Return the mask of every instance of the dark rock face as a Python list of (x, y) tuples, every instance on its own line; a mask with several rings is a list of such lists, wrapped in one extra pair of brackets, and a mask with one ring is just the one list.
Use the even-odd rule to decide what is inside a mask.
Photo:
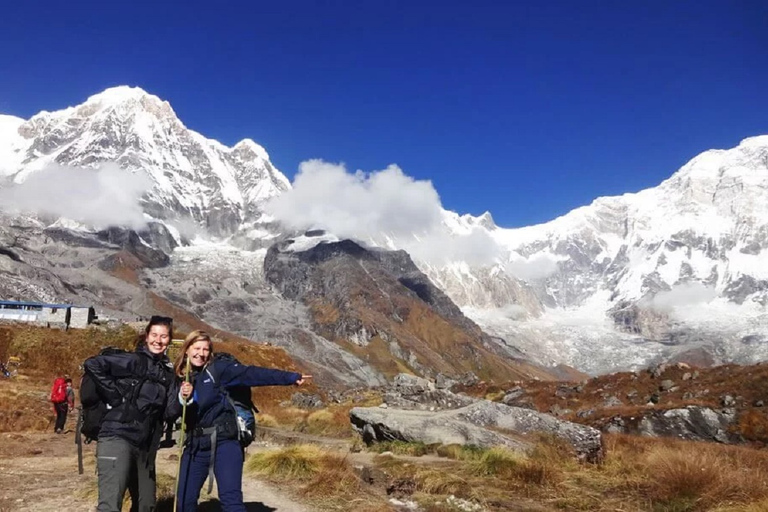
[(22, 261), (19, 255), (13, 251), (7, 248), (1, 247), (0, 248), (0, 255), (5, 256), (16, 262), (22, 262)]
[(758, 292), (765, 292), (768, 288), (768, 281), (762, 280), (758, 280), (751, 276), (745, 275), (728, 284), (723, 293), (729, 300), (737, 304), (742, 304), (748, 296), (752, 295)]
[(432, 377), (439, 373), (454, 378), (471, 371), (483, 378), (517, 378), (521, 376), (520, 365), (497, 352), (498, 346), (471, 321), (462, 314), (459, 308), (416, 267), (408, 254), (403, 251), (370, 250), (353, 241), (321, 242), (306, 250), (292, 251), (294, 240), (286, 240), (269, 247), (264, 262), (264, 279), (286, 298), (303, 303), (310, 308), (313, 318), (313, 331), (345, 347), (348, 343), (361, 348), (378, 369), (390, 375), (400, 372), (404, 366), (419, 375)]
[(161, 250), (152, 247), (142, 240), (140, 236), (135, 231), (123, 228), (115, 227), (111, 227), (97, 233), (98, 239), (120, 247), (124, 249), (137, 258), (146, 268), (157, 268), (167, 266), (170, 262), (169, 256)]
[(85, 234), (81, 234), (64, 228), (52, 227), (44, 229), (44, 234), (53, 241), (60, 242), (69, 246), (91, 248), (105, 248), (109, 246), (101, 239), (91, 236)]
[(175, 248), (179, 246), (176, 240), (167, 228), (165, 224), (157, 222), (150, 222), (145, 229), (139, 232), (138, 235), (152, 246), (167, 254), (171, 254)]
[(718, 411), (706, 407), (690, 406), (685, 408), (660, 411), (644, 416), (637, 425), (636, 430), (632, 427), (624, 430), (633, 433), (654, 437), (672, 437), (689, 440), (702, 441), (714, 441), (724, 443), (738, 443), (743, 441), (740, 436), (730, 432), (730, 428), (736, 420), (735, 410), (729, 409)]
[[(461, 312), (459, 308), (417, 268), (406, 251), (368, 250), (350, 239), (332, 243), (321, 243), (306, 251), (298, 252), (281, 252), (279, 243), (268, 250), (264, 265), (266, 279), (280, 290), (284, 297), (295, 300), (303, 300), (309, 292), (318, 293), (315, 289), (307, 285), (314, 267), (329, 261), (342, 259), (351, 264), (364, 262), (372, 264), (382, 271), (442, 316), (479, 332), (479, 328)], [(340, 283), (325, 280), (322, 284), (332, 286)], [(283, 248), (290, 249), (289, 244)]]

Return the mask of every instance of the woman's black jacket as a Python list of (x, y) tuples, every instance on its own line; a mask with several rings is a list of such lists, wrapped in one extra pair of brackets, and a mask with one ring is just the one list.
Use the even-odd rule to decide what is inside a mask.
[(173, 420), (181, 415), (182, 408), (178, 398), (179, 383), (174, 374), (172, 365), (166, 355), (153, 355), (142, 345), (134, 353), (128, 352), (94, 356), (85, 361), (84, 369), (93, 378), (98, 394), (109, 408), (100, 427), (99, 438), (114, 437), (121, 438), (140, 448), (151, 448), (159, 439), (164, 422)]

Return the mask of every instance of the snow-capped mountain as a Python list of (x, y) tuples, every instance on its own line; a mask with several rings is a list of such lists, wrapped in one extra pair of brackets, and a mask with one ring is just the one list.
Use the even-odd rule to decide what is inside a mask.
[[(662, 358), (684, 358), (712, 362), (751, 362), (768, 358), (768, 135), (746, 139), (736, 149), (708, 151), (696, 157), (658, 186), (636, 193), (603, 198), (545, 224), (518, 229), (498, 228), (489, 213), (478, 217), (442, 210), (441, 235), (456, 245), (471, 238), (493, 261), (481, 263), (460, 258), (440, 263), (419, 256), (418, 245), (431, 243), (421, 232), (404, 245), (386, 233), (370, 233), (362, 242), (394, 249), (408, 249), (418, 267), (473, 320), (508, 345), (510, 354), (524, 353), (533, 360), (548, 364), (564, 363), (592, 373), (643, 366)], [(292, 189), (290, 183), (270, 162), (266, 150), (248, 138), (230, 148), (186, 128), (168, 103), (137, 88), (117, 87), (92, 96), (84, 104), (55, 112), (42, 112), (27, 120), (0, 115), (0, 184), (19, 184), (52, 165), (88, 167), (111, 161), (127, 172), (148, 174), (152, 186), (141, 199), (145, 216), (172, 225), (191, 221), (218, 239), (210, 257), (228, 242), (242, 249), (265, 248), (283, 233), (273, 217), (264, 213), (265, 202)], [(174, 283), (163, 295), (171, 301), (193, 273), (175, 255), (165, 269), (145, 272), (160, 289), (163, 282)], [(233, 275), (233, 285), (221, 290), (222, 312), (236, 295), (252, 293)], [(247, 268), (263, 264), (263, 252), (258, 251), (242, 260)], [(259, 288), (260, 302), (271, 293), (251, 276), (246, 285)], [(245, 319), (234, 328), (245, 334), (258, 327)], [(204, 316), (211, 306), (205, 300), (197, 313)], [(202, 293), (190, 286), (189, 296)], [(71, 225), (59, 220), (57, 226)]]
[(122, 86), (108, 89), (91, 97), (81, 105), (54, 112), (42, 112), (25, 121), (11, 116), (0, 116), (0, 175), (18, 184), (23, 182), (32, 174), (54, 164), (77, 167), (90, 167), (106, 162), (115, 162), (123, 169), (136, 173), (146, 173), (154, 185), (142, 200), (145, 213), (155, 219), (193, 221), (219, 237), (230, 235), (259, 220), (262, 202), (290, 188), (290, 183), (283, 174), (272, 165), (265, 149), (248, 138), (230, 148), (185, 127), (168, 103), (138, 88)]
[[(708, 151), (694, 158), (657, 187), (622, 196), (601, 198), (548, 223), (519, 229), (506, 229), (474, 223), (476, 229), (485, 229), (509, 257), (495, 268), (460, 272), (455, 268), (426, 268), (426, 272), (481, 325), (531, 353), (596, 373), (610, 368), (639, 366), (664, 356), (704, 357), (715, 362), (729, 361), (750, 362), (768, 359), (768, 135), (745, 139), (736, 149)], [(523, 277), (528, 287), (505, 287), (506, 305), (483, 300), (489, 291), (503, 287), (515, 273), (514, 261), (540, 262), (549, 275)], [(480, 288), (479, 293), (467, 293), (472, 286)], [(489, 280), (495, 271), (500, 278)]]

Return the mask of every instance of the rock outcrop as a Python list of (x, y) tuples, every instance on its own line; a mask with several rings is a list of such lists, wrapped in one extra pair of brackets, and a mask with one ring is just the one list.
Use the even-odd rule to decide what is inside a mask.
[(736, 420), (736, 411), (732, 409), (724, 409), (720, 411), (705, 407), (693, 406), (663, 411), (655, 411), (650, 414), (644, 415), (635, 428), (627, 428), (625, 432), (654, 437), (673, 437), (686, 440), (705, 441), (714, 441), (722, 443), (738, 443), (743, 441), (740, 435), (730, 432)]
[(399, 440), (411, 442), (417, 441), (429, 444), (467, 444), (485, 447), (501, 445), (520, 450), (528, 450), (535, 440), (531, 435), (540, 434), (553, 435), (570, 443), (579, 459), (588, 462), (599, 462), (604, 456), (601, 433), (595, 428), (559, 420), (551, 416), (527, 409), (522, 409), (484, 400), (480, 400), (472, 404), (455, 409), (435, 412), (382, 408), (353, 408), (350, 412), (350, 418), (353, 426), (368, 444), (377, 441)]

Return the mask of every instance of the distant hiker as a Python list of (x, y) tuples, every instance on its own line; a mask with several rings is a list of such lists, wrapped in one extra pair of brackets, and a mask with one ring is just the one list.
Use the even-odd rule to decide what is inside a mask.
[(72, 379), (67, 376), (65, 380), (66, 382), (67, 397), (68, 409), (74, 409), (75, 394), (72, 383)]
[(182, 408), (181, 393), (173, 372), (173, 367), (165, 352), (172, 338), (172, 319), (153, 315), (140, 339), (135, 352), (112, 351), (89, 358), (84, 364), (85, 372), (93, 382), (100, 398), (106, 405), (106, 411), (99, 428), (97, 450), (98, 494), (98, 512), (120, 512), (126, 489), (130, 487), (132, 502), (131, 512), (150, 512), (154, 510), (156, 499), (155, 458), (165, 420), (179, 417)]
[(181, 389), (192, 393), (192, 398), (188, 400), (186, 415), (186, 430), (189, 434), (181, 460), (178, 488), (178, 506), (176, 512), (196, 512), (200, 491), (207, 477), (214, 478), (217, 482), (219, 498), (223, 512), (245, 512), (242, 491), (242, 473), (244, 457), (242, 424), (237, 421), (242, 420), (231, 396), (234, 390), (245, 387), (250, 397), (250, 386), (289, 385), (300, 385), (312, 376), (297, 373), (240, 364), (232, 357), (213, 357), (213, 346), (210, 335), (202, 331), (193, 331), (186, 338), (175, 364), (175, 371), (179, 377), (184, 378), (188, 358), (191, 366), (191, 383), (182, 383)]
[(72, 395), (72, 401), (70, 405), (68, 389), (71, 390), (71, 379), (65, 376), (55, 379), (51, 390), (50, 399), (53, 405), (56, 415), (55, 429), (54, 430), (56, 434), (61, 434), (64, 430), (66, 420), (69, 408), (74, 406), (74, 395)]

